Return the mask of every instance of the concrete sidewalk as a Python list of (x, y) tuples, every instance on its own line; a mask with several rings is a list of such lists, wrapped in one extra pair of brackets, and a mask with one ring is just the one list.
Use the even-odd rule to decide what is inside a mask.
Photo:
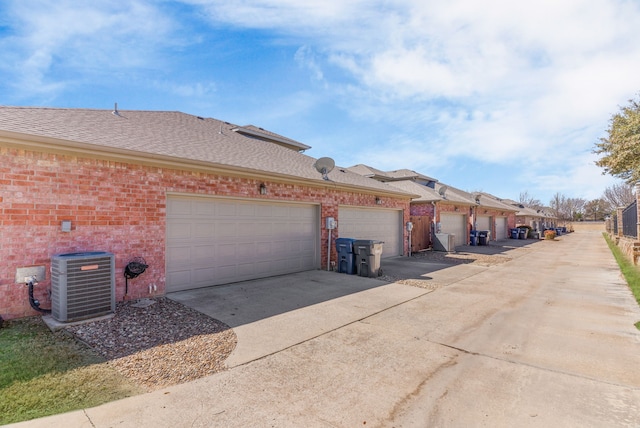
[[(431, 293), (416, 287), (324, 272), (308, 277), (323, 282), (328, 274), (339, 280), (322, 292), (293, 282), (288, 291), (302, 294), (295, 301), (304, 303), (297, 308), (291, 299), (277, 303), (277, 285), (246, 291), (263, 297), (265, 303), (246, 313), (230, 312), (229, 304), (243, 303), (231, 294), (213, 316), (232, 325), (238, 333), (239, 345), (230, 370), (202, 379), (96, 407), (19, 424), (24, 427), (183, 427), (226, 427), (269, 426), (286, 427), (417, 426), (640, 426), (640, 332), (632, 325), (640, 319), (640, 313), (600, 233), (574, 233), (552, 242), (534, 242), (518, 257), (497, 266), (474, 269), (465, 264), (414, 275), (450, 280), (448, 285)], [(347, 292), (339, 289), (342, 281), (354, 281)], [(243, 341), (263, 350), (256, 352), (242, 345)], [(272, 329), (266, 341), (258, 341)]]

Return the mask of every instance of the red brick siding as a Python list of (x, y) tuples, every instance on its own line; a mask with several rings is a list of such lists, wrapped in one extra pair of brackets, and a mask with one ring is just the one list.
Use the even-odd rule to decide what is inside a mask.
[(410, 209), (412, 216), (428, 216), (432, 218), (434, 217), (434, 205), (429, 202), (421, 202), (419, 203), (412, 203)]
[[(149, 296), (149, 286), (155, 285), (157, 290), (150, 294), (163, 294), (165, 289), (165, 228), (166, 194), (172, 192), (247, 197), (259, 199), (321, 203), (321, 267), (326, 266), (328, 232), (324, 226), (326, 216), (338, 217), (338, 204), (379, 207), (371, 195), (253, 179), (170, 169), (0, 147), (0, 183), (2, 190), (0, 197), (0, 261), (0, 315), (7, 319), (35, 314), (29, 305), (26, 286), (14, 283), (16, 268), (35, 265), (45, 265), (48, 277), (36, 286), (35, 294), (45, 308), (50, 307), (49, 284), (50, 257), (59, 253), (87, 251), (109, 251), (116, 255), (116, 300), (123, 300), (125, 292), (125, 280), (122, 273), (127, 261), (136, 256), (143, 256), (149, 265), (144, 275), (129, 281), (128, 299)], [(382, 207), (404, 209), (405, 222), (409, 220), (409, 200), (384, 197)], [(72, 232), (61, 232), (62, 220), (72, 220)], [(264, 181), (269, 194), (260, 196), (258, 188)], [(335, 247), (331, 257), (335, 261)]]

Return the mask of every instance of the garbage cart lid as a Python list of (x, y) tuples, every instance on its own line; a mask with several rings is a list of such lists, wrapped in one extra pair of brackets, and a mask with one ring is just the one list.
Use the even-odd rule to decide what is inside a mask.
[(354, 245), (367, 245), (382, 244), (385, 242), (383, 241), (375, 240), (357, 239), (356, 241), (355, 239)]

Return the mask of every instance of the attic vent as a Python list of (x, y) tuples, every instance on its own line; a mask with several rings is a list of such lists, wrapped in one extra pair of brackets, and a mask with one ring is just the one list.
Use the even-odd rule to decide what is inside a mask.
[(115, 255), (105, 252), (83, 252), (81, 253), (69, 253), (52, 256), (51, 273), (52, 303), (52, 316), (57, 320), (63, 322), (90, 318), (115, 312)]

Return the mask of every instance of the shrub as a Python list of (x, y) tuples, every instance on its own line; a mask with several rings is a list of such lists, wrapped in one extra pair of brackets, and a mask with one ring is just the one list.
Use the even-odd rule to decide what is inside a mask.
[(556, 236), (556, 232), (553, 230), (545, 230), (544, 233), (544, 238), (547, 240), (554, 240)]

